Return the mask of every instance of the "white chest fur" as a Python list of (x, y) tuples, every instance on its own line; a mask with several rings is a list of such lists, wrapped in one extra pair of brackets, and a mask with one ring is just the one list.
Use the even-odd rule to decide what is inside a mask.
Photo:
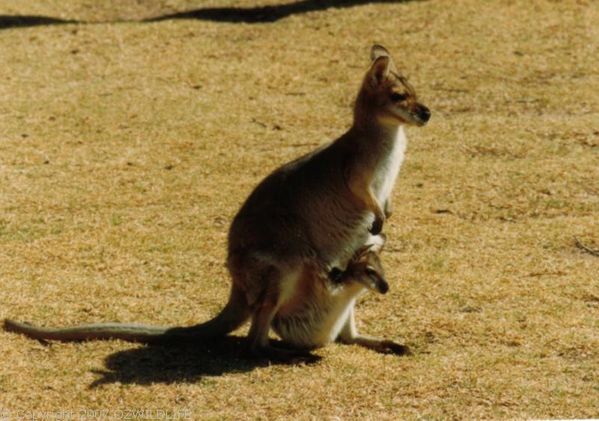
[(403, 162), (407, 143), (407, 139), (403, 127), (399, 126), (396, 133), (393, 134), (392, 147), (383, 160), (379, 164), (375, 171), (375, 175), (373, 183), (373, 189), (381, 204), (384, 204), (389, 198), (391, 194)]

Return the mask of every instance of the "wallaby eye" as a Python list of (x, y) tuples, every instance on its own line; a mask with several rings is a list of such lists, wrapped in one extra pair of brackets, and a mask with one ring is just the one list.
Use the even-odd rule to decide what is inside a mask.
[(365, 271), (368, 276), (378, 276), (378, 272), (371, 267), (370, 268), (369, 266), (365, 268)]
[(408, 95), (395, 92), (391, 94), (391, 100), (394, 102), (398, 102), (403, 101), (408, 98), (407, 97), (407, 96)]

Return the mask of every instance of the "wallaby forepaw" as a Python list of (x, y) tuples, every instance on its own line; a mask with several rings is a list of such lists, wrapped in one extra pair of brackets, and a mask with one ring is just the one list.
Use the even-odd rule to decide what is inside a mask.
[(392, 215), (393, 211), (393, 207), (391, 203), (391, 200), (387, 200), (387, 202), (385, 202), (384, 209), (385, 218), (387, 219)]

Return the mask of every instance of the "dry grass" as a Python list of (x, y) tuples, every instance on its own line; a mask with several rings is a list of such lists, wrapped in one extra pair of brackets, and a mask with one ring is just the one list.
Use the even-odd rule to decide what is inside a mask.
[[(201, 19), (18, 27), (0, 29), (0, 306), (1, 315), (52, 325), (111, 320), (175, 324), (194, 323), (214, 315), (226, 300), (229, 285), (224, 264), (227, 225), (249, 191), (269, 170), (339, 135), (350, 124), (350, 105), (366, 65), (370, 43), (386, 44), (434, 113), (429, 127), (409, 130), (410, 150), (395, 193), (395, 213), (386, 228), (391, 243), (384, 257), (393, 290), (385, 297), (368, 295), (357, 309), (362, 331), (403, 340), (417, 352), (405, 359), (337, 345), (318, 351), (322, 361), (306, 366), (262, 365), (240, 357), (235, 340), (211, 350), (145, 348), (119, 342), (42, 345), (14, 334), (0, 333), (0, 412), (24, 410), (137, 409), (190, 410), (194, 419), (337, 419), (599, 417), (599, 258), (578, 245), (599, 249), (599, 4), (592, 1), (432, 1), (367, 4), (294, 14), (270, 23), (219, 22)], [(160, 1), (3, 0), (0, 15), (29, 14), (84, 21), (135, 20), (209, 6), (251, 6), (251, 1), (164, 0)]]

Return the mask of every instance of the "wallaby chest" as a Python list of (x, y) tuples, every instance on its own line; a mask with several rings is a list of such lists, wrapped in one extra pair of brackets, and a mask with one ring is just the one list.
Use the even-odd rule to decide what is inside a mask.
[(381, 204), (384, 204), (390, 197), (404, 159), (407, 143), (407, 139), (403, 127), (399, 126), (396, 132), (390, 135), (391, 138), (387, 140), (389, 145), (387, 150), (376, 164), (374, 170), (372, 186), (374, 193)]

